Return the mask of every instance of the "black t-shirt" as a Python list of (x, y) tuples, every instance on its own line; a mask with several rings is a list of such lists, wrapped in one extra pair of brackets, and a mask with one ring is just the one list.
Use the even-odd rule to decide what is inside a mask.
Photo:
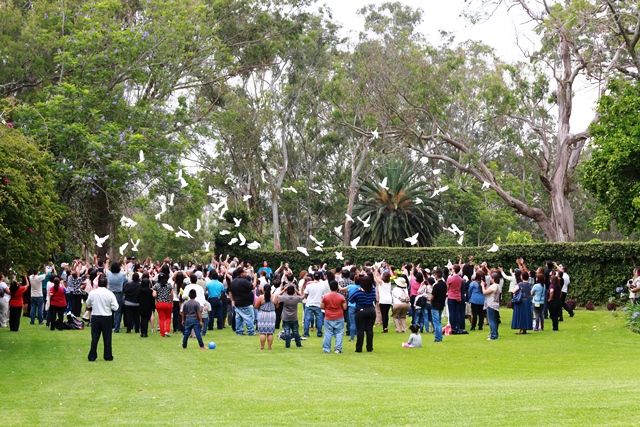
[(440, 311), (444, 309), (447, 293), (447, 288), (446, 284), (443, 279), (439, 279), (435, 284), (432, 289), (432, 298), (431, 306), (432, 304), (432, 309)]
[(244, 277), (238, 277), (233, 279), (231, 283), (229, 288), (229, 292), (233, 295), (233, 299), (236, 306), (241, 307), (252, 306), (254, 302), (254, 298), (253, 289), (252, 283)]

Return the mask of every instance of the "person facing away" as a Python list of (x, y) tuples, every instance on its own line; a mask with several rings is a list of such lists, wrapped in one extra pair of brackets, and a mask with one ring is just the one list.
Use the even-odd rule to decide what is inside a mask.
[(339, 285), (337, 281), (333, 280), (329, 283), (330, 292), (322, 297), (320, 308), (325, 311), (324, 325), (325, 331), (323, 342), (323, 353), (330, 353), (332, 337), (335, 337), (335, 341), (334, 352), (337, 354), (342, 353), (342, 340), (344, 332), (344, 312), (347, 307), (347, 302), (343, 295), (338, 292)]
[(103, 357), (107, 361), (113, 361), (112, 346), (113, 313), (119, 311), (119, 305), (114, 293), (107, 289), (108, 279), (104, 276), (100, 276), (98, 283), (98, 288), (92, 291), (88, 296), (86, 303), (87, 309), (91, 309), (91, 334), (92, 338), (90, 351), (88, 355), (88, 360), (92, 362), (97, 359), (97, 346), (101, 336), (103, 337), (104, 351)]
[(196, 299), (197, 293), (195, 289), (191, 289), (189, 292), (189, 300), (184, 303), (181, 308), (182, 325), (184, 331), (182, 345), (183, 349), (187, 349), (188, 339), (193, 329), (199, 345), (202, 350), (206, 349), (201, 336), (201, 329), (203, 325), (202, 312), (202, 307)]
[(291, 339), (294, 338), (297, 347), (302, 347), (301, 338), (299, 334), (298, 305), (302, 302), (303, 298), (293, 285), (287, 286), (286, 293), (279, 295), (279, 302), (283, 305), (282, 320), (282, 324), (284, 332), (285, 342), (285, 347), (290, 348)]
[(417, 348), (422, 347), (422, 338), (419, 332), (419, 324), (411, 324), (409, 328), (411, 332), (408, 342), (402, 344), (402, 348)]

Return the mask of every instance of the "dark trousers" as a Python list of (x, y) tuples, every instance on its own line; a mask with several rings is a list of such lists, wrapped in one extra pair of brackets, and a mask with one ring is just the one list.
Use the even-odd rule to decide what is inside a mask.
[(173, 308), (172, 312), (173, 322), (173, 333), (177, 333), (178, 331), (182, 332), (182, 322), (180, 312), (180, 302), (178, 301), (173, 301)]
[(391, 304), (379, 304), (381, 315), (383, 329), (388, 329), (389, 319), (389, 312), (392, 306)]
[(472, 316), (471, 329), (474, 330), (476, 329), (476, 323), (478, 326), (478, 330), (482, 330), (484, 323), (484, 314), (483, 305), (479, 304), (475, 304), (471, 303)]
[(279, 304), (275, 311), (276, 315), (275, 329), (280, 329), (281, 321), (282, 314), (284, 306), (283, 304)]
[(236, 316), (235, 311), (231, 305), (230, 302), (227, 308), (227, 323), (231, 326), (233, 331), (235, 332), (236, 330)]
[(214, 324), (214, 320), (218, 321), (217, 322), (217, 329), (223, 329), (223, 307), (221, 299), (218, 296), (213, 298), (209, 298), (208, 300), (211, 306), (211, 311), (209, 314), (208, 325), (208, 329), (212, 331)]
[(553, 330), (558, 332), (558, 327), (559, 319), (562, 308), (562, 304), (560, 299), (555, 299), (548, 303), (549, 316), (551, 317), (552, 321)]
[(125, 313), (126, 333), (130, 333), (132, 328), (134, 328), (136, 333), (138, 333), (140, 328), (139, 306), (133, 306), (125, 305)]
[(70, 295), (71, 307), (71, 311), (74, 316), (79, 317), (80, 317), (80, 313), (82, 306), (82, 295), (80, 294), (72, 294)]
[[(563, 309), (567, 311), (570, 315), (571, 317), (573, 314), (573, 310), (567, 305), (566, 300), (567, 294), (566, 292), (562, 292), (561, 300), (562, 306)], [(560, 321), (563, 321), (563, 312), (564, 311), (560, 310)]]
[(90, 351), (88, 355), (88, 361), (95, 361), (97, 358), (97, 348), (100, 337), (102, 334), (104, 347), (104, 359), (108, 361), (113, 361), (112, 348), (112, 331), (113, 323), (112, 316), (101, 316), (91, 315), (91, 334), (92, 338)]
[(346, 311), (345, 309), (343, 312), (343, 317), (345, 324), (345, 335), (350, 335), (350, 328), (353, 327), (355, 328), (355, 325), (351, 325), (350, 322), (349, 310), (348, 307)]
[(148, 336), (148, 329), (150, 321), (150, 315), (148, 314), (141, 314), (140, 317), (140, 330), (141, 336)]
[(373, 349), (373, 329), (376, 318), (376, 312), (374, 306), (369, 308), (361, 309), (357, 309), (355, 315), (355, 320), (357, 333), (356, 346), (356, 352), (362, 352), (363, 343), (365, 334), (366, 334), (366, 350), (370, 353)]
[(18, 331), (19, 329), (23, 308), (22, 306), (18, 307), (10, 307), (9, 310), (9, 323), (10, 331)]
[(63, 328), (64, 314), (66, 307), (64, 306), (53, 306), (51, 305), (49, 309), (50, 317), (49, 322), (50, 320), (50, 331), (55, 329), (62, 330)]
[(285, 342), (285, 347), (290, 349), (290, 344), (292, 339), (294, 339), (297, 347), (302, 347), (301, 340), (299, 333), (299, 324), (298, 320), (291, 321), (287, 321), (283, 320), (282, 324), (284, 332)]

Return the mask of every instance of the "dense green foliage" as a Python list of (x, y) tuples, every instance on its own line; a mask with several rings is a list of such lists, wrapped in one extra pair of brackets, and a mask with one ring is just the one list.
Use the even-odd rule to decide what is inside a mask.
[(405, 262), (419, 264), (431, 268), (435, 266), (444, 267), (450, 259), (455, 264), (461, 255), (464, 262), (472, 255), (476, 265), (486, 261), (490, 268), (502, 267), (507, 269), (516, 267), (515, 260), (522, 257), (530, 270), (543, 266), (549, 261), (554, 261), (565, 266), (571, 278), (569, 297), (575, 299), (582, 305), (590, 301), (600, 305), (606, 303), (610, 297), (615, 296), (615, 287), (622, 286), (632, 275), (633, 268), (640, 263), (640, 243), (547, 243), (543, 244), (503, 245), (497, 253), (486, 252), (487, 247), (405, 248), (360, 247), (356, 251), (349, 247), (325, 248), (324, 253), (310, 251), (309, 258), (296, 251), (271, 252), (267, 251), (238, 251), (238, 248), (217, 248), (220, 254), (228, 253), (257, 263), (267, 259), (274, 268), (287, 261), (294, 271), (306, 270), (311, 265), (320, 265), (327, 263), (327, 268), (334, 268), (341, 265), (343, 261), (337, 261), (333, 251), (342, 251), (344, 259), (358, 265), (370, 262), (386, 260), (395, 267), (399, 267)]
[(0, 125), (0, 272), (7, 273), (12, 269), (20, 276), (25, 269), (37, 268), (57, 250), (63, 236), (63, 231), (59, 223), (65, 212), (65, 207), (57, 203), (57, 195), (54, 188), (55, 175), (50, 167), (51, 159), (47, 154), (39, 149), (19, 132), (5, 125)]

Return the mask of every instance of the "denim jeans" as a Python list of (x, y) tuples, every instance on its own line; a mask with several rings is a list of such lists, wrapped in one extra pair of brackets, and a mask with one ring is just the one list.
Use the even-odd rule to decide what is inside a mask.
[(36, 316), (36, 310), (37, 312), (37, 316), (39, 324), (43, 324), (43, 297), (31, 297), (31, 314), (30, 312), (31, 320), (31, 324), (34, 324)]
[(114, 292), (114, 294), (118, 303), (118, 308), (116, 312), (115, 310), (114, 317), (114, 332), (119, 332), (123, 309), (124, 303), (124, 298), (122, 293), (121, 292), (117, 293)]
[(200, 323), (198, 319), (185, 319), (184, 330), (183, 334), (182, 347), (187, 349), (188, 340), (192, 330), (194, 331), (200, 347), (204, 347), (204, 343), (201, 336), (201, 328)]
[(420, 333), (423, 333), (425, 324), (427, 325), (427, 330), (428, 328), (428, 318), (426, 308), (419, 307), (415, 307), (414, 312), (414, 316), (412, 320), (414, 324), (418, 325), (420, 329)]
[(434, 329), (434, 341), (437, 342), (441, 342), (442, 340), (442, 329), (441, 320), (442, 310), (436, 310), (432, 308), (431, 311), (432, 321)]
[(299, 333), (299, 324), (298, 320), (292, 321), (287, 321), (283, 320), (282, 324), (284, 332), (285, 342), (285, 347), (290, 348), (291, 339), (294, 338), (297, 347), (302, 347), (301, 340)]
[(211, 305), (211, 312), (209, 313), (208, 324), (208, 329), (213, 329), (214, 324), (214, 320), (217, 321), (217, 329), (223, 329), (223, 309), (221, 299), (217, 297), (213, 298), (209, 298), (208, 300)]
[(244, 325), (246, 325), (247, 330), (247, 334), (251, 336), (255, 334), (254, 324), (255, 320), (254, 314), (254, 310), (253, 306), (249, 306), (241, 307), (235, 306), (236, 320), (236, 334), (240, 335), (244, 335)]
[(208, 329), (209, 317), (203, 317), (203, 325), (201, 331), (201, 335), (204, 336), (205, 336)]
[(491, 308), (487, 308), (487, 315), (490, 328), (490, 336), (489, 338), (493, 340), (498, 339), (498, 326), (497, 319), (498, 311)]
[(309, 330), (311, 323), (315, 317), (316, 322), (317, 334), (318, 337), (323, 337), (323, 332), (322, 334), (324, 319), (324, 314), (318, 306), (311, 306), (307, 305), (306, 307), (304, 321), (304, 336), (307, 337), (309, 336)]
[(355, 313), (356, 311), (355, 306), (349, 306), (348, 309), (350, 328), (350, 339), (352, 342), (355, 338), (357, 331), (357, 329), (355, 325)]
[(339, 319), (335, 320), (324, 320), (325, 333), (323, 341), (323, 351), (328, 354), (331, 350), (331, 345), (332, 337), (336, 336), (335, 337), (335, 343), (334, 350), (342, 352), (342, 342), (344, 331), (344, 319)]

